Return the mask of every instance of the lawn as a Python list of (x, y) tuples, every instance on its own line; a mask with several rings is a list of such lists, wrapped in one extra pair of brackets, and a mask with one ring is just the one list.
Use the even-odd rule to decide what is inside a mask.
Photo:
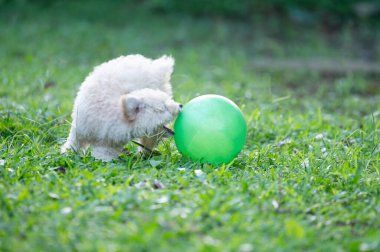
[[(380, 251), (380, 74), (359, 71), (321, 71), (311, 68), (282, 69), (269, 67), (256, 69), (254, 62), (263, 58), (278, 60), (329, 60), (377, 62), (380, 58), (380, 29), (375, 26), (345, 26), (333, 34), (277, 20), (258, 19), (251, 23), (213, 18), (192, 18), (187, 16), (151, 14), (116, 2), (85, 5), (71, 1), (44, 6), (19, 2), (22, 7), (7, 6), (0, 11), (0, 251)], [(195, 163), (182, 157), (176, 148), (173, 139), (164, 140), (158, 147), (159, 154), (146, 159), (136, 154), (136, 145), (127, 144), (127, 153), (111, 163), (103, 163), (86, 154), (61, 155), (58, 150), (68, 134), (73, 100), (80, 84), (95, 65), (120, 55), (138, 53), (154, 58), (167, 53), (177, 59), (172, 81), (175, 99), (184, 104), (200, 94), (215, 93), (229, 97), (241, 107), (248, 125), (248, 137), (244, 149), (231, 164), (219, 166)]]

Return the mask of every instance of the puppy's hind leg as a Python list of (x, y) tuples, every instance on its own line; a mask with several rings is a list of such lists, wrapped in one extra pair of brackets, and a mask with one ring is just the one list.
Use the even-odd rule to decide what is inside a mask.
[(68, 137), (65, 143), (62, 145), (61, 149), (61, 153), (63, 153), (67, 152), (68, 149), (71, 149), (77, 151), (79, 147), (80, 146), (76, 136), (76, 129), (73, 125), (70, 130), (69, 136)]

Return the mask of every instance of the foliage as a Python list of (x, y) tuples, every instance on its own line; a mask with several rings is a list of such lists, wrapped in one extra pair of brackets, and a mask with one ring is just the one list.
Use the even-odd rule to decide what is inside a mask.
[[(186, 1), (168, 0), (146, 0), (142, 1), (136, 0), (114, 0), (111, 2), (122, 4), (132, 4), (149, 11), (177, 14), (186, 14), (197, 17), (202, 16), (231, 18), (245, 20), (252, 20), (258, 17), (265, 18), (269, 15), (273, 18), (279, 17), (284, 18), (307, 25), (313, 24), (334, 25), (341, 25), (348, 22), (358, 21), (362, 19), (377, 23), (380, 21), (380, 4), (373, 0), (366, 1), (358, 0), (347, 0), (338, 2), (331, 0), (322, 0), (318, 1), (308, 0), (269, 0), (265, 1), (255, 0), (242, 0), (238, 1), (232, 0), (190, 0)], [(10, 5), (15, 4), (20, 6), (27, 5), (31, 3), (43, 6), (51, 6), (58, 3), (63, 3), (66, 1), (58, 0), (0, 0), (0, 5)], [(68, 0), (75, 3), (87, 5), (88, 1), (82, 0)], [(98, 1), (92, 3), (96, 5)]]
[[(338, 2), (329, 0), (316, 1), (302, 0), (271, 0), (267, 1), (253, 0), (243, 0), (239, 1), (229, 0), (211, 0), (207, 1), (197, 0), (184, 1), (168, 0), (148, 0), (143, 2), (148, 8), (159, 11), (173, 13), (179, 12), (186, 13), (197, 16), (209, 16), (230, 17), (244, 19), (251, 19), (256, 16), (278, 15), (289, 18), (302, 23), (338, 22), (343, 22), (357, 19), (358, 17), (355, 11), (356, 5), (363, 2), (359, 0), (350, 0)], [(377, 9), (377, 17), (379, 17), (379, 6), (374, 3), (369, 2), (373, 7)]]

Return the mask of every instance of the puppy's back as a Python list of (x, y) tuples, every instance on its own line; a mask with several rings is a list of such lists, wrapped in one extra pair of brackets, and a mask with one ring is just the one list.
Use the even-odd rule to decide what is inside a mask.
[(85, 86), (88, 81), (91, 85), (95, 85), (99, 88), (108, 89), (121, 95), (141, 89), (146, 88), (159, 89), (171, 95), (170, 77), (173, 71), (174, 61), (171, 57), (164, 56), (156, 60), (152, 60), (139, 55), (129, 55), (127, 56), (121, 56), (97, 66), (91, 74), (87, 78), (84, 84)]

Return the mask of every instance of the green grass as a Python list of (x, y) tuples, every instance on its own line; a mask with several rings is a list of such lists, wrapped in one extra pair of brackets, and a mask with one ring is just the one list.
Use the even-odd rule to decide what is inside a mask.
[[(195, 19), (178, 16), (157, 16), (133, 10), (116, 3), (106, 6), (80, 5), (73, 3), (45, 8), (27, 5), (22, 8), (7, 7), (0, 12), (0, 251), (380, 251), (380, 100), (379, 77), (353, 73), (336, 76), (328, 76), (310, 71), (256, 71), (249, 67), (252, 59), (262, 57), (288, 58), (315, 58), (359, 57), (362, 37), (347, 27), (333, 39), (339, 47), (315, 30), (287, 25), (280, 32), (281, 22), (275, 20), (251, 25), (230, 21)], [(177, 60), (172, 82), (175, 99), (183, 103), (200, 94), (215, 93), (228, 96), (242, 108), (248, 124), (248, 140), (242, 153), (230, 164), (222, 166), (201, 165), (182, 158), (171, 139), (164, 142), (158, 147), (161, 154), (146, 160), (132, 153), (110, 163), (102, 163), (88, 155), (61, 155), (58, 150), (68, 133), (73, 100), (80, 83), (94, 66), (120, 54), (140, 53), (150, 57), (171, 54)], [(372, 46), (373, 57), (379, 59), (380, 44)], [(130, 144), (126, 147), (133, 153), (137, 148)], [(373, 28), (373, 37), (379, 37), (378, 29)], [(116, 6), (108, 16), (103, 13)]]

